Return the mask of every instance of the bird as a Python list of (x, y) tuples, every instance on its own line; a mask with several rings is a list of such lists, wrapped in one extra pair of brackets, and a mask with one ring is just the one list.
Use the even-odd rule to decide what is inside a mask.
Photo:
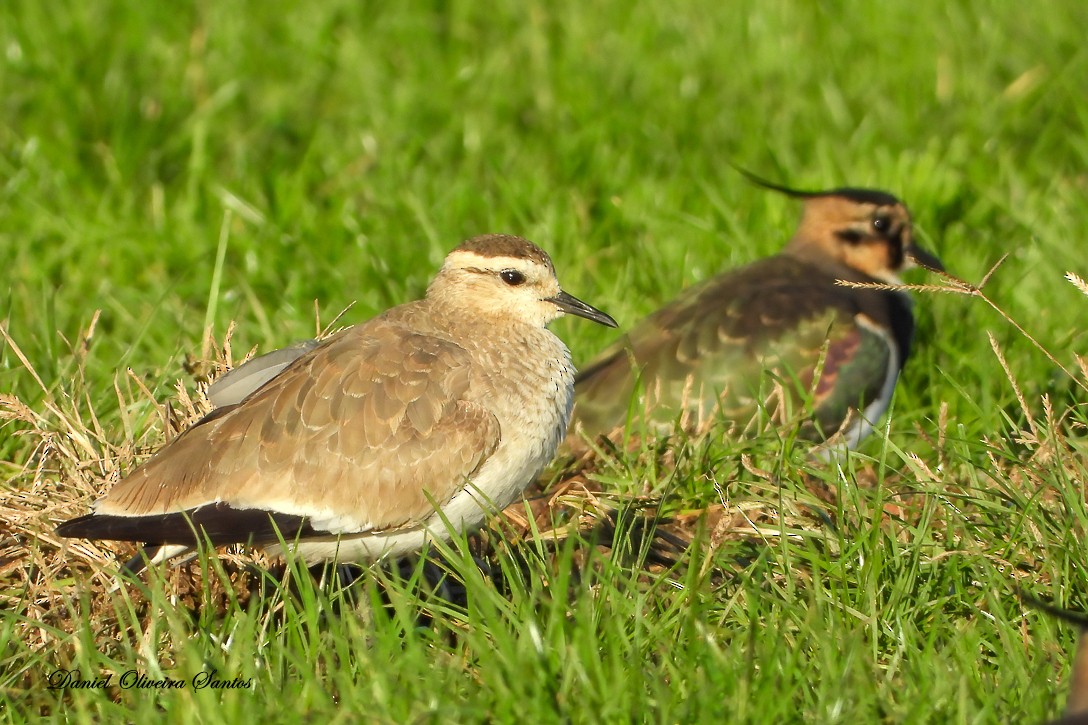
[[(710, 278), (691, 287), (640, 322), (580, 369), (575, 382), (576, 400), (571, 431), (564, 447), (575, 453), (586, 452), (602, 435), (619, 444), (625, 434), (659, 436), (677, 431), (702, 432), (721, 419), (743, 429), (767, 400), (776, 380), (795, 402), (809, 400), (811, 415), (800, 432), (822, 446), (856, 448), (888, 407), (899, 373), (910, 354), (915, 328), (911, 297), (904, 291), (886, 287), (901, 285), (900, 272), (915, 266), (943, 272), (941, 260), (915, 243), (909, 208), (891, 193), (874, 189), (847, 187), (823, 191), (803, 191), (776, 184), (741, 170), (753, 183), (802, 202), (802, 215), (796, 231), (780, 253)], [(838, 281), (884, 285), (881, 289), (842, 286)]]
[(418, 551), (429, 538), (442, 540), (480, 525), (488, 514), (509, 505), (551, 459), (569, 424), (574, 370), (568, 349), (545, 325), (567, 313), (616, 328), (615, 319), (560, 289), (551, 259), (539, 246), (517, 236), (493, 234), (470, 238), (451, 251), (421, 299), (401, 305), (325, 339), (272, 354), (221, 390), (221, 404), (138, 466), (93, 505), (92, 513), (64, 522), (55, 530), (59, 536), (140, 542), (146, 546), (125, 568), (134, 574), (148, 565), (191, 554), (200, 543), (257, 545), (275, 556), (287, 545), (307, 563), (365, 563)]

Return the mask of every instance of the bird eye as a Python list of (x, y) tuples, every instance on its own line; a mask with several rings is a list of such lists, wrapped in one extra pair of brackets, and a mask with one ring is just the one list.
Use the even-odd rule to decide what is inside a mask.
[(875, 230), (882, 233), (887, 232), (891, 227), (892, 223), (890, 217), (883, 215), (878, 215), (872, 221), (872, 225)]
[(519, 271), (509, 269), (500, 272), (500, 276), (505, 283), (511, 286), (516, 286), (520, 285), (526, 281), (524, 274)]

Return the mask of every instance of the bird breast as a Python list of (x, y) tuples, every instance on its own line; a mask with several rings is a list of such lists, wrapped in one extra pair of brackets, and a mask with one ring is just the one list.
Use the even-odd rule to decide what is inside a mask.
[[(474, 378), (469, 394), (492, 411), (499, 424), (502, 439), (497, 449), (484, 465), (475, 483), (486, 492), (493, 490), (493, 504), (499, 507), (507, 506), (553, 457), (569, 423), (573, 404), (574, 369), (569, 351), (559, 339), (546, 329), (526, 326), (515, 333), (505, 335), (501, 343), (478, 345), (471, 353), (479, 357), (479, 375)], [(484, 479), (494, 474), (505, 480), (495, 482), (494, 489), (484, 487)]]

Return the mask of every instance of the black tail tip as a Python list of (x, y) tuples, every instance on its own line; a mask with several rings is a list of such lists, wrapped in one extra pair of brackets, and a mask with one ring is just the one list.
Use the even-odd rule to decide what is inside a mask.
[(57, 535), (66, 538), (94, 538), (89, 533), (90, 524), (94, 517), (94, 514), (89, 514), (77, 518), (66, 521), (57, 526), (54, 532)]

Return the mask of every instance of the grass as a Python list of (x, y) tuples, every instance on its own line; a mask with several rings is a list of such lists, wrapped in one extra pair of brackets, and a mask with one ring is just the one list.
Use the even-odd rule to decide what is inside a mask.
[[(80, 721), (165, 715), (180, 721), (219, 722), (306, 714), (314, 720), (554, 720), (1007, 722), (1044, 720), (1061, 712), (1075, 632), (1022, 604), (1019, 589), (1067, 607), (1085, 609), (1085, 377), (1074, 356), (1088, 347), (1084, 295), (1062, 278), (1068, 270), (1088, 278), (1079, 241), (1088, 223), (1084, 28), (1088, 9), (1070, 0), (1029, 15), (1010, 4), (711, 2), (588, 5), (560, 2), (267, 5), (6, 2), (0, 10), (0, 247), (9, 284), (2, 291), (0, 487), (0, 715), (13, 722), (39, 714)], [(191, 362), (214, 358), (204, 328), (220, 341), (233, 321), (233, 357), (307, 337), (347, 306), (346, 324), (421, 294), (445, 253), (462, 238), (489, 230), (522, 233), (551, 251), (564, 286), (629, 325), (696, 280), (779, 249), (797, 217), (793, 203), (744, 183), (730, 162), (798, 187), (865, 185), (889, 189), (910, 203), (922, 238), (957, 276), (976, 283), (1007, 253), (983, 290), (988, 298), (918, 292), (919, 338), (886, 427), (840, 468), (814, 464), (787, 439), (707, 440), (602, 461), (591, 471), (568, 471), (565, 499), (521, 517), (510, 544), (484, 534), (501, 587), (454, 545), (448, 566), (465, 594), (457, 604), (430, 595), (418, 572), (369, 574), (356, 604), (297, 575), (295, 588), (252, 597), (240, 583), (245, 555), (110, 591), (118, 550), (74, 542), (62, 551), (50, 532), (163, 438), (162, 400), (184, 418), (192, 413), (173, 386), (195, 389)], [(621, 502), (655, 500), (692, 542), (672, 568), (646, 564), (643, 550), (612, 554), (566, 524), (592, 520), (593, 498)], [(128, 670), (187, 679), (202, 671), (253, 680), (253, 690), (47, 690), (47, 677), (60, 667), (116, 680)], [(604, 329), (565, 320), (554, 326), (581, 362), (611, 338)], [(568, 534), (545, 553), (532, 527)], [(1053, 360), (1005, 319), (1016, 319)]]

